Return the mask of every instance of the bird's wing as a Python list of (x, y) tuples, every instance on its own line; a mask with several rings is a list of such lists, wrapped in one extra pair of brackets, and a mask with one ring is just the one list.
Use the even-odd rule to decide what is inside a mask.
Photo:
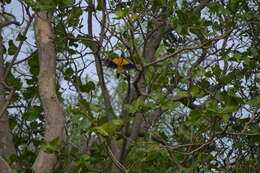
[(123, 65), (130, 64), (130, 62), (125, 58), (115, 58), (112, 60), (115, 64), (119, 65)]
[(135, 65), (133, 64), (128, 63), (130, 64), (123, 65), (123, 68), (126, 69), (131, 69), (135, 68)]
[(114, 61), (108, 60), (106, 62), (105, 60), (105, 65), (108, 67), (113, 68), (117, 68), (119, 66), (113, 62)]

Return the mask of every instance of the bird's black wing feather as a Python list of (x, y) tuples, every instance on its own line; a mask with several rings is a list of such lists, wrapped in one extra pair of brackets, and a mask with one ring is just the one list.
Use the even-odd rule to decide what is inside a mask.
[(117, 68), (117, 63), (116, 65), (113, 61), (109, 60), (106, 60), (105, 63), (106, 66), (112, 68)]
[(123, 65), (123, 68), (126, 69), (131, 69), (135, 68), (135, 65), (128, 63), (130, 64), (127, 64)]

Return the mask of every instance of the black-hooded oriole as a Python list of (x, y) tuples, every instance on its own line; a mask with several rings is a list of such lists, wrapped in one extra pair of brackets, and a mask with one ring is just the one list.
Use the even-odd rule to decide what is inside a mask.
[(133, 63), (129, 62), (131, 61), (126, 58), (122, 57), (117, 57), (119, 58), (114, 58), (110, 60), (107, 61), (106, 65), (111, 68), (115, 68), (117, 69), (116, 73), (117, 71), (117, 77), (119, 77), (121, 73), (122, 74), (123, 73), (125, 69), (131, 69), (135, 67)]

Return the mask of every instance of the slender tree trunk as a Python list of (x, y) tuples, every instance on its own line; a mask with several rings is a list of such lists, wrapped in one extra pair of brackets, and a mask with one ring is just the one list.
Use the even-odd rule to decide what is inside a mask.
[[(40, 97), (44, 110), (46, 123), (45, 136), (45, 140), (48, 141), (52, 140), (58, 137), (62, 140), (63, 136), (64, 126), (64, 115), (63, 110), (58, 100), (56, 93), (56, 59), (56, 55), (55, 46), (53, 41), (54, 37), (53, 29), (51, 23), (51, 17), (49, 12), (45, 11), (39, 11), (36, 16), (36, 25), (35, 30), (37, 42), (39, 60), (40, 66), (40, 70), (38, 80), (39, 91)], [(40, 151), (33, 165), (33, 170), (37, 173), (52, 173), (57, 163), (57, 159), (56, 155)]]
[[(151, 20), (151, 30), (147, 35), (147, 37), (144, 43), (143, 54), (143, 59), (145, 59), (149, 62), (151, 62), (155, 60), (155, 54), (159, 46), (163, 36), (163, 34), (168, 33), (166, 32), (170, 30), (170, 26), (167, 23), (168, 10), (167, 9), (163, 9), (160, 15)], [(145, 126), (151, 126), (149, 125), (144, 125), (149, 121), (144, 121), (144, 118), (143, 113), (136, 113), (133, 122), (132, 126), (130, 129), (130, 134), (129, 139), (124, 139), (124, 145), (121, 151), (120, 156), (120, 160), (122, 163), (127, 156), (129, 151), (129, 145), (131, 141), (134, 141), (143, 130)], [(139, 75), (138, 73), (134, 81), (136, 81), (136, 87), (134, 83), (132, 87), (136, 89), (135, 90), (131, 90), (130, 94), (133, 99), (137, 99), (139, 97), (137, 93), (146, 93), (146, 85), (145, 76), (146, 72), (144, 69)], [(140, 97), (143, 101), (146, 98), (141, 95)], [(126, 137), (128, 132), (127, 130), (125, 133)], [(138, 76), (141, 75), (140, 77)]]
[(8, 119), (5, 112), (6, 112), (6, 107), (7, 107), (6, 103), (5, 92), (6, 92), (3, 84), (4, 82), (4, 78), (5, 74), (4, 69), (3, 50), (4, 50), (2, 42), (1, 29), (0, 27), (0, 159), (0, 173), (9, 173), (9, 171), (11, 171), (7, 164), (4, 160), (4, 158), (6, 158), (13, 154), (15, 154), (15, 149), (14, 144), (12, 138), (11, 132), (10, 132)]

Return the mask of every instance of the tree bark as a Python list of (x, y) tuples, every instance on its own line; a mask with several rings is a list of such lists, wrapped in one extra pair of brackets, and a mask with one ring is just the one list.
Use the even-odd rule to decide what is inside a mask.
[(8, 119), (6, 113), (5, 114), (6, 110), (7, 104), (6, 106), (7, 101), (5, 97), (6, 89), (5, 91), (4, 82), (4, 75), (5, 77), (4, 64), (3, 53), (4, 49), (2, 41), (1, 30), (2, 30), (0, 27), (0, 158), (3, 158), (1, 159), (0, 160), (0, 173), (9, 173), (10, 171), (6, 165), (6, 162), (4, 162), (4, 158), (6, 158), (13, 154), (15, 154), (15, 149), (14, 144), (12, 139), (12, 135), (10, 131)]
[[(44, 140), (49, 141), (59, 137), (62, 141), (64, 129), (64, 122), (65, 122), (63, 110), (58, 100), (56, 93), (56, 55), (55, 46), (53, 41), (54, 37), (53, 29), (51, 23), (51, 16), (49, 12), (45, 11), (39, 11), (36, 16), (36, 25), (35, 30), (37, 43), (40, 68), (38, 79), (39, 94), (43, 107), (45, 115), (46, 124)], [(40, 151), (33, 165), (32, 169), (37, 173), (52, 173), (57, 163), (57, 156), (54, 154), (47, 153), (43, 151)]]
[[(167, 24), (168, 11), (166, 8), (161, 10), (163, 11), (157, 16), (149, 21), (152, 24), (150, 29), (152, 30), (147, 33), (147, 37), (144, 43), (143, 54), (143, 59), (145, 59), (149, 62), (151, 62), (155, 60), (156, 59), (155, 54), (159, 46), (162, 39), (163, 35), (170, 31), (170, 25)], [(130, 142), (135, 140), (139, 135), (139, 134), (144, 132), (144, 127), (150, 126), (147, 129), (152, 125), (148, 124), (145, 123), (148, 123), (144, 121), (143, 113), (140, 113), (140, 112), (135, 114), (135, 119), (134, 117), (133, 123), (130, 129), (130, 132), (127, 131), (129, 130), (125, 130), (125, 134), (127, 137), (129, 132), (130, 133), (129, 138), (124, 139), (124, 144), (120, 154), (120, 161), (123, 162), (125, 158), (126, 158), (129, 151), (129, 146)], [(145, 98), (142, 94), (146, 92), (146, 86), (145, 75), (146, 73), (145, 68), (140, 74), (138, 73), (134, 80), (137, 84), (133, 84), (132, 88), (135, 88), (135, 90), (131, 90), (129, 96), (130, 94), (131, 99), (134, 100), (138, 98), (140, 94), (137, 93), (141, 93), (140, 99), (145, 100)], [(124, 114), (126, 114), (126, 111), (124, 110)]]

